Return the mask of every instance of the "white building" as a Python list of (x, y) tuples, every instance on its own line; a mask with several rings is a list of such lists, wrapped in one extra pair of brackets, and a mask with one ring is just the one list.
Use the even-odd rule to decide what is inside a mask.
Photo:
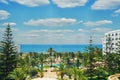
[(112, 53), (118, 51), (119, 47), (118, 49), (118, 45), (120, 45), (119, 43), (120, 39), (120, 30), (114, 30), (116, 31), (112, 31), (105, 33), (105, 34), (102, 44), (103, 42), (103, 53), (109, 52)]

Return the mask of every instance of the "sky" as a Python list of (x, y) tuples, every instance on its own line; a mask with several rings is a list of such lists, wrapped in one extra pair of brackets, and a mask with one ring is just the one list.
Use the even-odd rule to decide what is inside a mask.
[(2, 37), (6, 27), (8, 23), (10, 24), (13, 32), (14, 40), (17, 44), (88, 44), (90, 39), (90, 36), (92, 36), (93, 44), (101, 44), (105, 33), (109, 31), (120, 29), (120, 0), (0, 0), (0, 40), (2, 40)]

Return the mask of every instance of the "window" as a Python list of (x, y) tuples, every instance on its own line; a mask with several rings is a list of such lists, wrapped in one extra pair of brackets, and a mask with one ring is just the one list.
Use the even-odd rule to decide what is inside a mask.
[(114, 43), (111, 44), (114, 45)]
[(114, 36), (114, 34), (111, 35)]

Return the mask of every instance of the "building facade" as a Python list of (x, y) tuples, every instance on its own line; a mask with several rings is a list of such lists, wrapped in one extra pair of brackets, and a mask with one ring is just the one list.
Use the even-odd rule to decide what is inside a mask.
[(119, 50), (118, 45), (120, 45), (119, 41), (120, 43), (120, 30), (114, 30), (116, 31), (112, 31), (105, 33), (105, 35), (102, 42), (103, 46), (103, 53), (115, 53)]

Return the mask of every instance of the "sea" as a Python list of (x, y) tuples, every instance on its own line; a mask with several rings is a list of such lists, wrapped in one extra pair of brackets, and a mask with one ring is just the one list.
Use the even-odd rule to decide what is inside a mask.
[[(89, 45), (90, 44), (62, 44), (64, 45), (60, 44), (21, 44), (19, 45), (20, 49), (20, 52), (26, 53), (29, 52), (47, 52), (49, 48), (53, 48), (53, 50), (55, 50), (57, 52), (76, 52), (80, 51), (81, 52), (85, 52), (87, 48)], [(100, 48), (102, 48), (102, 44), (94, 44), (93, 46)]]

